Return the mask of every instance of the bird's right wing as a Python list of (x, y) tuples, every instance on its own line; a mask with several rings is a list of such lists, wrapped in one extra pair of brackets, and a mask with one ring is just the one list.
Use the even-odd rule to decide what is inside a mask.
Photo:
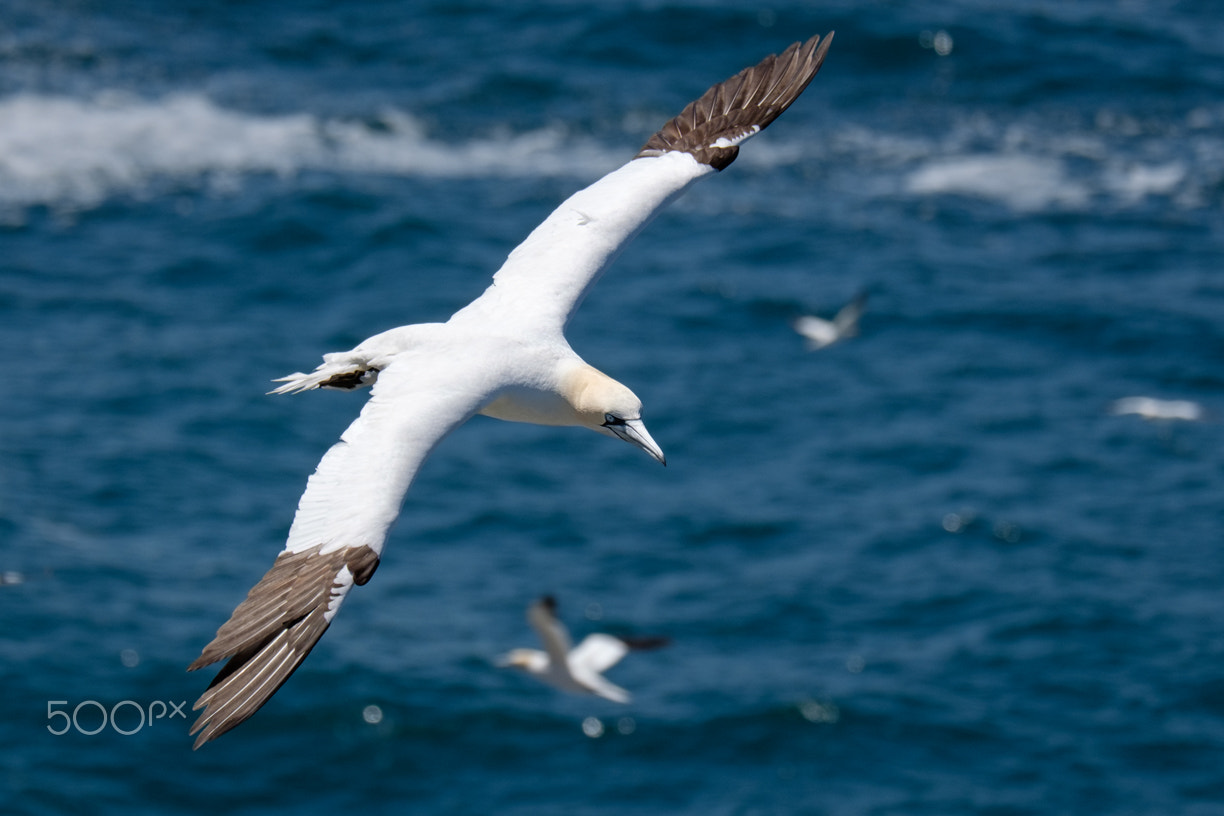
[(361, 414), (322, 458), (302, 497), (284, 550), (188, 670), (195, 670), (225, 658), (229, 659), (193, 708), (206, 708), (190, 731), (199, 734), (195, 748), (244, 722), (264, 704), (300, 665), (327, 628), (352, 586), (367, 583), (377, 567), (388, 530), (398, 516), (404, 495), (422, 463), (441, 439), (473, 415), (490, 398), (479, 368), (449, 362), (445, 365), (410, 355), (385, 368)]
[(868, 295), (866, 291), (858, 294), (838, 311), (833, 320), (834, 325), (838, 331), (838, 335), (842, 337), (852, 337), (858, 333), (858, 323), (866, 307)]
[(557, 616), (557, 602), (552, 596), (545, 596), (530, 605), (527, 614), (528, 621), (539, 637), (551, 662), (556, 666), (567, 666), (571, 645), (571, 640), (568, 630)]

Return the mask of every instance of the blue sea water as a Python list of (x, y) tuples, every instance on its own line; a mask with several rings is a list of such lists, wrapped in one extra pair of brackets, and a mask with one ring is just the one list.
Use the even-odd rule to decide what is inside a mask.
[[(748, 3), (711, 2), (127, 2), (2, 0), (0, 29), (0, 433), (0, 810), (17, 814), (309, 813), (604, 814), (1224, 814), (1224, 15), (1215, 3), (1166, 0)], [(569, 332), (579, 354), (636, 390), (669, 466), (591, 433), (474, 420), (442, 444), (413, 487), (375, 579), (354, 594), (305, 665), (251, 721), (194, 753), (183, 716), (213, 673), (183, 671), (278, 552), (307, 476), (365, 399), (345, 392), (269, 398), (270, 381), (397, 324), (442, 319), (479, 293), (508, 251), (565, 196), (627, 160), (654, 129), (707, 87), (793, 41), (836, 29), (827, 64), (802, 98), (723, 173), (696, 186), (636, 239), (584, 305)], [(568, 697), (492, 666), (499, 652), (534, 643), (523, 609), (542, 592), (554, 593), (572, 630), (668, 635), (670, 648), (631, 656), (608, 674), (635, 694), (631, 705)], [(861, 289), (871, 294), (860, 337), (813, 353), (789, 325), (800, 314), (828, 315)], [(1133, 394), (1196, 401), (1208, 411), (1205, 422), (1153, 422), (1108, 413), (1110, 402)]]

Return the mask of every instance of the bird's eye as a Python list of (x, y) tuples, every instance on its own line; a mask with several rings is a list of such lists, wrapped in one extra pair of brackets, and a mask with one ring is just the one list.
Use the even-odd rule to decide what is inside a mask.
[(626, 421), (609, 413), (605, 413), (605, 421), (603, 424), (605, 427), (626, 424)]

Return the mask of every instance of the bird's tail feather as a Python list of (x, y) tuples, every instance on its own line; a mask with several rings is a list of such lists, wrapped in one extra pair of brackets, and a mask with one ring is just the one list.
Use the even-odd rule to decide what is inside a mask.
[(372, 385), (377, 379), (379, 368), (373, 366), (368, 357), (350, 352), (331, 353), (324, 356), (324, 362), (311, 373), (298, 372), (273, 380), (284, 384), (272, 390), (269, 394), (285, 394), (298, 393), (319, 388), (329, 388), (349, 390)]

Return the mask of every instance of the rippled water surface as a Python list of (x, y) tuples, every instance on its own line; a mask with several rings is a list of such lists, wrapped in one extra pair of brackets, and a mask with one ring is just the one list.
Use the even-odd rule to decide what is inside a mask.
[[(0, 789), (8, 813), (439, 813), (1224, 814), (1224, 424), (1224, 16), (1213, 4), (1184, 2), (726, 3), (48, 3), (7, 0), (0, 15), (0, 338), (8, 374), (0, 398)], [(213, 673), (183, 671), (279, 551), (307, 475), (364, 403), (364, 393), (265, 397), (271, 381), (395, 324), (443, 319), (480, 292), (509, 250), (565, 196), (629, 159), (654, 129), (712, 83), (801, 38), (836, 29), (827, 64), (802, 98), (724, 172), (699, 184), (641, 234), (590, 296), (569, 330), (577, 351), (637, 392), (669, 467), (589, 432), (474, 420), (440, 445), (413, 487), (375, 580), (355, 594), (304, 666), (249, 723), (194, 753), (183, 716)], [(535, 645), (523, 609), (551, 591), (573, 631), (668, 635), (670, 648), (629, 657), (608, 676), (634, 693), (632, 704), (566, 697), (492, 664), (508, 648)], [(813, 352), (790, 326), (803, 313), (826, 316), (862, 290), (870, 294), (859, 337)], [(1197, 402), (1205, 419), (1150, 421), (1109, 411), (1128, 395)]]

